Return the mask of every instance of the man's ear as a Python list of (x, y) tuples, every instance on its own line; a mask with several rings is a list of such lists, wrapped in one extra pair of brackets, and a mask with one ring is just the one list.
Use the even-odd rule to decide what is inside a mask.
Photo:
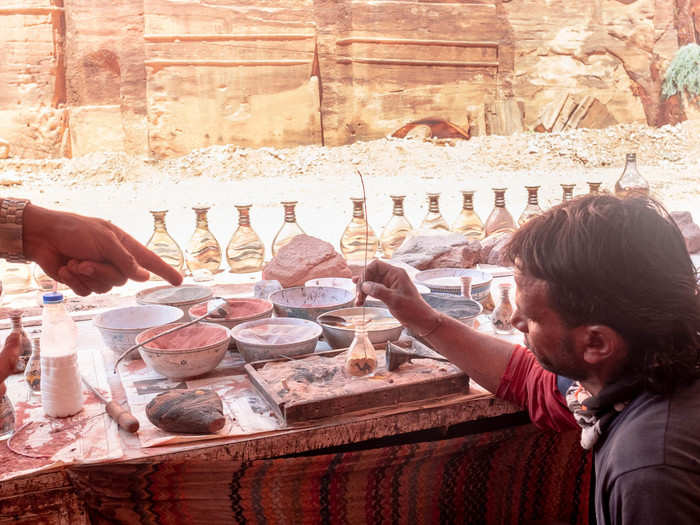
[(606, 325), (583, 325), (574, 329), (574, 341), (577, 352), (587, 364), (594, 365), (599, 365), (605, 362), (611, 363), (620, 359), (626, 351), (626, 346), (623, 339), (617, 331)]

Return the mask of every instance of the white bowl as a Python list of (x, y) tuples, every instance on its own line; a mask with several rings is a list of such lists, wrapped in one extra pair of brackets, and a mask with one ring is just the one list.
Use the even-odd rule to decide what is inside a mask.
[[(230, 339), (229, 330), (224, 326), (200, 322), (150, 342), (140, 348), (139, 352), (147, 365), (157, 372), (171, 379), (182, 379), (200, 376), (216, 368), (226, 353)], [(146, 330), (137, 336), (136, 341), (138, 343), (183, 323), (174, 323), (167, 325)], [(195, 338), (200, 339), (195, 343), (189, 343), (187, 338)]]
[[(109, 310), (97, 315), (93, 322), (100, 332), (105, 345), (114, 352), (120, 354), (135, 344), (136, 335), (148, 329), (179, 321), (184, 316), (183, 312), (178, 308), (165, 305), (140, 305)], [(133, 352), (125, 359), (140, 359), (138, 352)]]
[(356, 285), (351, 278), (335, 277), (326, 277), (309, 280), (305, 282), (305, 287), (320, 287), (343, 288), (354, 294), (356, 293)]
[(377, 344), (398, 340), (404, 327), (393, 317), (388, 309), (371, 307), (352, 307), (350, 308), (338, 309), (319, 316), (317, 322), (322, 326), (324, 338), (333, 349), (345, 348), (349, 347), (353, 340), (355, 335), (355, 328), (338, 326), (331, 324), (327, 324), (323, 321), (325, 316), (335, 316), (348, 319), (351, 319), (360, 315), (365, 312), (367, 319), (393, 321), (389, 326), (380, 327), (374, 326), (370, 322), (367, 326), (367, 335), (372, 343)]
[(439, 268), (422, 271), (416, 274), (415, 281), (419, 284), (426, 285), (433, 293), (445, 293), (461, 295), (461, 276), (467, 276), (472, 277), (472, 297), (479, 302), (485, 299), (488, 295), (493, 277), (491, 274), (479, 270), (459, 268)]
[[(246, 362), (250, 362), (278, 358), (282, 356), (292, 356), (313, 353), (322, 330), (317, 323), (303, 319), (295, 318), (271, 318), (246, 322), (236, 326), (231, 331), (231, 336), (236, 342), (239, 351)], [(287, 342), (279, 343), (250, 338), (249, 329), (262, 326), (283, 327), (289, 332), (295, 328), (302, 332), (299, 337)]]
[(196, 285), (184, 285), (177, 287), (167, 285), (150, 288), (140, 291), (136, 296), (136, 302), (139, 304), (153, 304), (174, 306), (180, 309), (184, 314), (183, 321), (190, 320), (188, 311), (191, 306), (209, 300), (213, 295), (211, 290), (207, 287)]

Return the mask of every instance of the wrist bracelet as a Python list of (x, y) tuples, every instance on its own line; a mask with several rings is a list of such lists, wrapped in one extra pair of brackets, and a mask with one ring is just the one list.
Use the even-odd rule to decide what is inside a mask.
[(24, 258), (23, 241), (23, 215), (25, 206), (30, 202), (25, 199), (11, 199), (5, 198), (0, 201), (0, 257), (4, 258), (10, 262), (19, 262), (24, 263), (29, 262)]
[(442, 326), (443, 320), (443, 315), (439, 314), (435, 320), (435, 323), (432, 328), (425, 332), (416, 334), (416, 336), (420, 338), (424, 338), (429, 336), (435, 332)]

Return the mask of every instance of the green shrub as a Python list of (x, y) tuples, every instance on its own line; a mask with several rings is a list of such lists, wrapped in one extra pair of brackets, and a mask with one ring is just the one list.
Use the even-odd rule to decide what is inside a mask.
[(685, 90), (688, 95), (692, 98), (700, 96), (700, 45), (693, 43), (684, 46), (679, 49), (669, 66), (666, 73), (662, 88), (662, 94), (667, 98)]

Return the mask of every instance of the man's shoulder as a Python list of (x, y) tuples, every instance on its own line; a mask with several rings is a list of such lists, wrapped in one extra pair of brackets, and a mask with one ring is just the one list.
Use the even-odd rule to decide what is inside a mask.
[(662, 396), (644, 393), (635, 398), (622, 412), (611, 426), (600, 448), (596, 453), (599, 472), (609, 483), (628, 472), (649, 467), (664, 466), (680, 468), (700, 473), (700, 379), (669, 396)]

